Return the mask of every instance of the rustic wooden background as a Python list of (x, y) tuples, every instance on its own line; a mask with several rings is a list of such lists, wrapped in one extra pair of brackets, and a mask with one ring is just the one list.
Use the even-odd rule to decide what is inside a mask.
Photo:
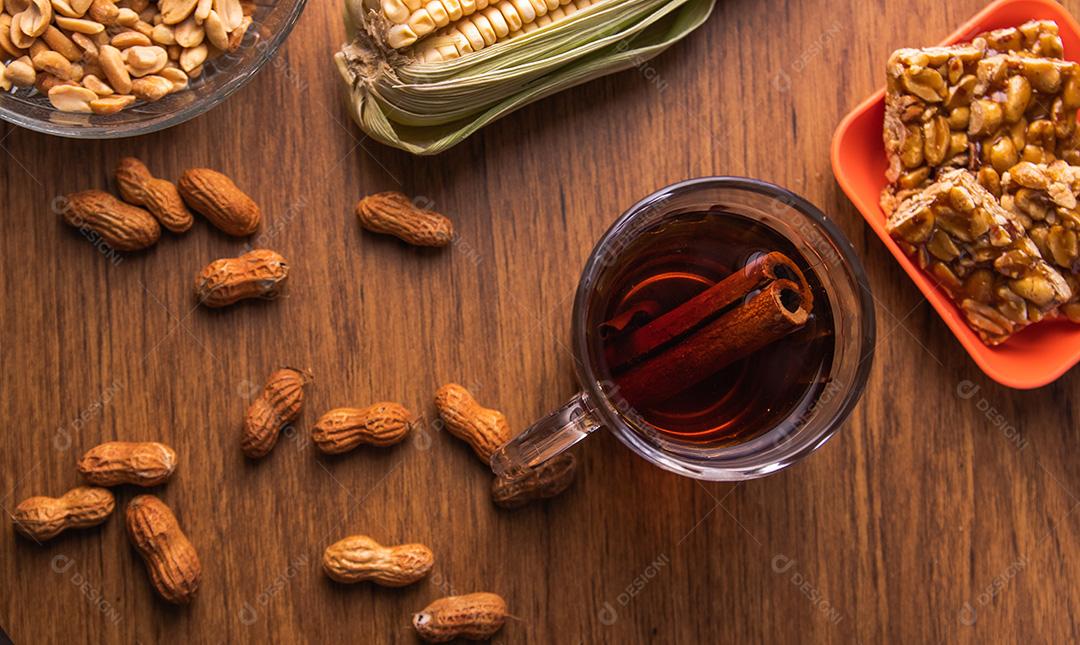
[[(1076, 468), (1078, 371), (1037, 392), (1009, 391), (983, 376), (839, 191), (827, 162), (831, 133), (843, 114), (882, 83), (881, 65), (894, 47), (935, 42), (982, 6), (979, 1), (889, 3), (722, 0), (706, 26), (645, 67), (596, 81), (519, 111), (437, 159), (417, 159), (366, 140), (345, 114), (330, 56), (343, 37), (338, 2), (311, 2), (276, 63), (220, 108), (166, 132), (121, 142), (68, 142), (3, 125), (0, 146), (2, 328), (0, 502), (5, 512), (30, 494), (58, 495), (79, 482), (74, 465), (83, 450), (106, 439), (164, 440), (182, 456), (176, 477), (157, 492), (175, 509), (205, 564), (202, 590), (191, 608), (175, 609), (157, 599), (116, 515), (99, 529), (71, 532), (42, 547), (0, 530), (0, 624), (17, 643), (228, 642), (414, 642), (408, 616), (442, 594), (489, 590), (505, 595), (515, 617), (497, 638), (502, 643), (651, 642), (1062, 642), (1078, 639), (1080, 469)], [(304, 432), (329, 407), (391, 399), (431, 416), (433, 392), (443, 381), (460, 380), (522, 428), (575, 391), (567, 342), (570, 303), (578, 273), (595, 240), (627, 205), (662, 185), (709, 173), (748, 175), (784, 184), (821, 206), (854, 241), (876, 294), (879, 344), (866, 395), (843, 430), (809, 461), (768, 479), (742, 484), (703, 484), (654, 469), (603, 433), (582, 444), (580, 479), (565, 497), (515, 513), (499, 512), (487, 499), (488, 476), (465, 446), (431, 429), (390, 450), (361, 450), (334, 460), (319, 457)], [(239, 253), (245, 246), (199, 223), (184, 237), (167, 236), (153, 250), (111, 262), (50, 211), (51, 200), (69, 191), (105, 185), (118, 157), (132, 153), (169, 178), (196, 164), (223, 169), (263, 204), (267, 226), (254, 243), (282, 251), (293, 265), (289, 298), (216, 312), (192, 308), (192, 275), (209, 260)], [(321, 550), (331, 541), (356, 532), (431, 545), (439, 558), (431, 579), (401, 590), (333, 585), (320, 571)], [(260, 463), (247, 462), (238, 448), (238, 424), (254, 387), (279, 364), (309, 366), (318, 378), (299, 428)], [(418, 251), (360, 231), (351, 207), (364, 194), (391, 188), (425, 196), (456, 220), (461, 243), (443, 253)], [(118, 510), (138, 491), (120, 490)]]

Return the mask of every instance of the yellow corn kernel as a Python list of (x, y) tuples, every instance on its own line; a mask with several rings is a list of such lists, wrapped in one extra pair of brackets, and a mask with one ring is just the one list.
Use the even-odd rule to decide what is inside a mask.
[(497, 41), (497, 35), (494, 29), (486, 17), (482, 14), (473, 15), (470, 20), (482, 37), (485, 46), (489, 46), (493, 44)]
[(417, 37), (422, 37), (434, 31), (436, 27), (435, 21), (426, 8), (420, 8), (411, 14), (406, 24), (410, 27)]
[(471, 53), (471, 47), (463, 36), (456, 34), (457, 37), (454, 42), (440, 47), (440, 52), (445, 59), (450, 59), (455, 58), (465, 53)]
[[(454, 22), (462, 18), (465, 14), (460, 0), (442, 0), (443, 6), (449, 18), (449, 22)], [(474, 6), (474, 12), (475, 10), (475, 4)]]
[(525, 22), (514, 6), (509, 0), (500, 0), (495, 6), (503, 15), (511, 31), (516, 31), (521, 30), (522, 26)]
[(421, 62), (432, 63), (443, 61), (447, 54), (443, 52), (440, 46), (432, 45), (416, 53), (417, 60)]
[(425, 9), (437, 28), (443, 27), (449, 24), (450, 20), (448, 14), (441, 0), (432, 0), (425, 5)]
[(496, 33), (497, 38), (505, 38), (511, 31), (502, 13), (493, 7), (488, 7), (481, 13), (486, 17)]
[(413, 44), (418, 40), (418, 36), (408, 24), (398, 24), (391, 27), (387, 33), (387, 41), (390, 46), (396, 49), (406, 47)]
[(482, 50), (486, 45), (482, 36), (471, 20), (468, 20), (456, 25), (457, 30), (467, 38), (474, 51)]
[(536, 14), (529, 0), (509, 0), (509, 1), (517, 11), (518, 14), (521, 18), (522, 23), (525, 24), (533, 22), (536, 18)]
[(531, 4), (536, 15), (539, 17), (547, 14), (548, 8), (546, 0), (530, 0), (530, 4)]
[(383, 15), (394, 24), (402, 24), (406, 23), (410, 15), (408, 7), (400, 0), (381, 0), (381, 10)]

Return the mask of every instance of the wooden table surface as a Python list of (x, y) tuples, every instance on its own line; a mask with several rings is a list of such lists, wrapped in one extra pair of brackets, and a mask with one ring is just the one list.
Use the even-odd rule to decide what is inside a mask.
[[(3, 126), (0, 141), (2, 335), (0, 498), (5, 513), (31, 494), (58, 495), (79, 482), (74, 464), (84, 450), (106, 439), (163, 440), (178, 449), (181, 466), (157, 493), (174, 508), (205, 565), (202, 589), (192, 607), (176, 609), (159, 600), (125, 535), (120, 511), (137, 490), (119, 489), (117, 514), (101, 528), (70, 532), (42, 546), (0, 530), (0, 624), (16, 643), (415, 642), (408, 617), (438, 596), (490, 589), (505, 596), (515, 617), (498, 636), (499, 643), (654, 642), (1061, 642), (1078, 639), (1080, 470), (1076, 466), (1079, 371), (1035, 392), (1009, 391), (984, 377), (841, 193), (828, 167), (828, 144), (841, 116), (881, 84), (884, 60), (896, 46), (934, 43), (983, 5), (978, 1), (892, 3), (722, 0), (708, 24), (646, 67), (596, 81), (520, 110), (439, 158), (415, 158), (368, 141), (346, 116), (330, 56), (343, 39), (338, 2), (311, 2), (278, 59), (222, 107), (169, 131), (125, 141), (76, 143)], [(808, 461), (770, 478), (741, 484), (703, 484), (653, 468), (602, 432), (580, 446), (581, 470), (573, 490), (557, 500), (511, 513), (496, 510), (487, 494), (489, 477), (465, 445), (429, 428), (402, 445), (329, 459), (318, 456), (306, 433), (316, 415), (332, 407), (395, 399), (432, 418), (432, 394), (442, 382), (462, 381), (521, 429), (575, 391), (567, 340), (570, 303), (580, 269), (595, 240), (625, 207), (656, 188), (685, 178), (712, 174), (748, 175), (785, 185), (819, 205), (849, 235), (868, 270), (877, 305), (877, 354), (865, 396), (839, 434)], [(267, 224), (253, 243), (280, 250), (294, 267), (287, 299), (214, 311), (192, 307), (191, 279), (206, 262), (245, 248), (200, 222), (184, 237), (168, 235), (152, 250), (111, 262), (49, 210), (56, 195), (106, 184), (116, 160), (134, 154), (166, 178), (194, 165), (223, 169), (263, 204)], [(400, 590), (333, 584), (319, 568), (324, 546), (351, 533), (430, 544), (438, 558), (430, 579)], [(238, 425), (253, 389), (282, 364), (309, 367), (317, 377), (298, 431), (257, 464), (241, 456)], [(390, 188), (424, 196), (455, 219), (461, 242), (444, 252), (423, 252), (360, 231), (351, 208), (360, 195)]]

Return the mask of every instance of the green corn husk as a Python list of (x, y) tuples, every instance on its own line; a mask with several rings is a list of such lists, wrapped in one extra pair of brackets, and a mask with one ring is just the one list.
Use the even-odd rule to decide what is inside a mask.
[(603, 0), (537, 30), (446, 62), (430, 63), (413, 61), (408, 50), (394, 51), (383, 43), (386, 20), (364, 5), (364, 0), (346, 0), (346, 23), (351, 39), (334, 58), (346, 85), (346, 100), (359, 127), (377, 141), (420, 155), (433, 155), (447, 150), (486, 125), (527, 104), (564, 89), (604, 75), (639, 66), (700, 26), (711, 13), (716, 0)]

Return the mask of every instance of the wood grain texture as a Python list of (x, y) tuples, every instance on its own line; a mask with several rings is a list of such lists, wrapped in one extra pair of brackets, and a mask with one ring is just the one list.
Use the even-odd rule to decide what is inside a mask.
[[(205, 571), (199, 596), (189, 608), (173, 608), (155, 597), (138, 556), (124, 536), (121, 512), (137, 490), (119, 489), (117, 515), (100, 528), (68, 532), (43, 547), (0, 530), (0, 624), (17, 643), (414, 642), (408, 616), (443, 594), (493, 591), (504, 595), (514, 616), (497, 639), (503, 643), (694, 642), (1065, 642), (1078, 639), (1080, 479), (1076, 456), (1079, 371), (1033, 393), (1008, 391), (983, 376), (840, 192), (829, 171), (827, 145), (841, 116), (882, 83), (882, 66), (892, 48), (936, 42), (984, 3), (722, 0), (708, 24), (646, 67), (596, 81), (522, 109), (439, 158), (420, 159), (368, 142), (346, 117), (330, 55), (344, 37), (337, 2), (311, 3), (277, 61), (222, 106), (178, 128), (128, 141), (75, 143), (4, 126), (0, 138), (2, 337), (0, 501), (5, 512), (30, 495), (58, 495), (79, 483), (74, 464), (85, 449), (104, 440), (162, 440), (177, 449), (181, 465), (160, 493), (198, 549)], [(336, 458), (320, 457), (308, 437), (311, 423), (327, 409), (392, 399), (433, 418), (432, 395), (446, 381), (466, 383), (484, 404), (502, 409), (518, 431), (574, 392), (567, 342), (570, 302), (580, 269), (595, 240), (624, 208), (661, 185), (709, 173), (748, 175), (784, 184), (822, 207), (853, 240), (876, 292), (879, 345), (866, 396), (842, 431), (809, 461), (771, 478), (739, 485), (702, 484), (654, 469), (603, 433), (582, 445), (580, 479), (562, 498), (515, 512), (497, 510), (488, 497), (489, 478), (465, 444), (432, 430), (388, 450), (364, 449)], [(283, 252), (292, 267), (288, 297), (216, 311), (192, 308), (192, 276), (211, 259), (242, 253), (244, 245), (198, 222), (192, 231), (114, 265), (49, 210), (56, 195), (106, 184), (115, 161), (127, 154), (142, 158), (156, 175), (175, 179), (186, 167), (207, 166), (228, 172), (264, 209), (267, 225), (253, 243)], [(418, 585), (396, 590), (334, 584), (318, 568), (324, 546), (357, 532), (386, 543), (423, 542), (437, 554), (433, 575)], [(418, 250), (360, 230), (352, 210), (358, 197), (385, 189), (423, 195), (454, 218), (461, 242), (447, 251)], [(238, 447), (243, 410), (271, 371), (281, 365), (312, 369), (315, 377), (297, 430), (257, 464), (245, 460)]]

